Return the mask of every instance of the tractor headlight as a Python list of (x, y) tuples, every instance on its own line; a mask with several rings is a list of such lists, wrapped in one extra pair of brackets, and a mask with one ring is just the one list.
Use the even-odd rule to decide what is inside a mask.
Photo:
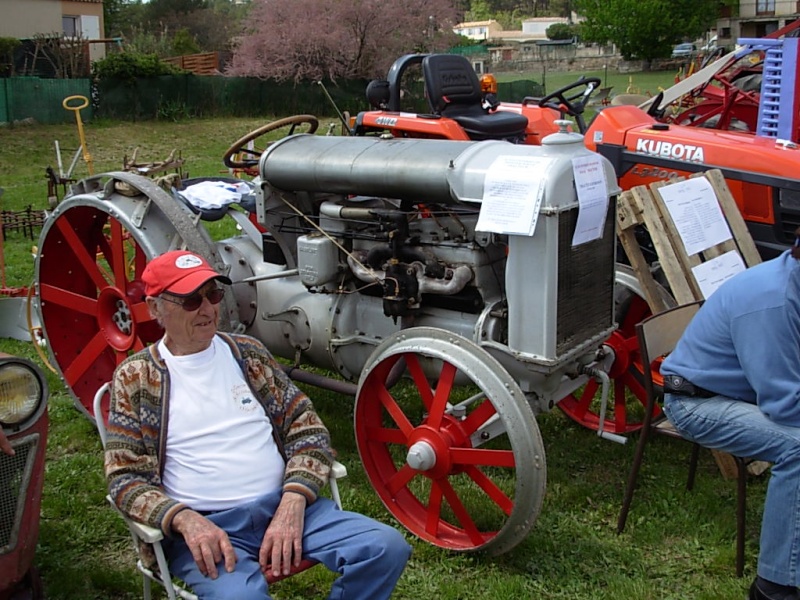
[(0, 355), (0, 424), (3, 428), (13, 431), (19, 431), (26, 428), (37, 419), (46, 408), (47, 388), (46, 380), (41, 371), (35, 364), (26, 359), (5, 355)]

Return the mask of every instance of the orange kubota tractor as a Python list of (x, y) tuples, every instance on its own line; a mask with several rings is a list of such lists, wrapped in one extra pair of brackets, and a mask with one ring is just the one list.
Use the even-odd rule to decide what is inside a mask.
[[(373, 110), (361, 112), (352, 120), (350, 134), (459, 140), (506, 140), (511, 143), (536, 144), (559, 129), (558, 121), (570, 116), (574, 128), (584, 134), (585, 145), (611, 159), (622, 190), (718, 167), (722, 172), (763, 258), (775, 256), (794, 240), (793, 232), (800, 224), (800, 149), (797, 144), (800, 127), (800, 55), (797, 38), (751, 40), (744, 48), (725, 56), (641, 106), (604, 106), (588, 125), (583, 117), (592, 95), (602, 83), (598, 78), (583, 78), (539, 98), (526, 98), (520, 103), (499, 103), (489, 87), (482, 85), (468, 60), (458, 55), (412, 54), (401, 57), (392, 65), (386, 80), (370, 82), (366, 94)], [(642, 366), (635, 339), (635, 325), (650, 312), (637, 288), (632, 273), (620, 264), (617, 280), (621, 287), (617, 317), (619, 328), (607, 342), (614, 352), (614, 407), (603, 419), (604, 430), (623, 434), (641, 427), (642, 406), (632, 406), (629, 398), (645, 399), (641, 380)], [(590, 384), (558, 405), (577, 422), (596, 430), (601, 423), (596, 401), (597, 384)], [(414, 94), (404, 80), (420, 65), (426, 106), (422, 110), (406, 109)], [(755, 92), (744, 87), (760, 74), (773, 87)], [(642, 230), (640, 242), (647, 257), (650, 245), (647, 233)]]

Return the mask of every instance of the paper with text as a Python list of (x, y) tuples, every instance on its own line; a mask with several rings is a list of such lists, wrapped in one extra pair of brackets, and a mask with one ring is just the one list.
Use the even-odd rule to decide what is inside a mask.
[(710, 182), (704, 178), (693, 178), (658, 188), (684, 245), (687, 255), (691, 256), (730, 239), (732, 235)]
[(702, 263), (692, 268), (693, 274), (699, 286), (704, 298), (708, 298), (726, 281), (738, 273), (744, 271), (746, 267), (741, 257), (737, 251), (729, 251), (719, 256)]
[(533, 156), (505, 156), (498, 156), (487, 170), (485, 177), (482, 203), (476, 229), (477, 231), (533, 236), (544, 191), (544, 185), (551, 159)]
[(595, 154), (572, 157), (573, 172), (579, 204), (579, 212), (571, 245), (576, 246), (600, 238), (603, 232), (608, 210), (608, 194), (605, 173), (601, 157)]

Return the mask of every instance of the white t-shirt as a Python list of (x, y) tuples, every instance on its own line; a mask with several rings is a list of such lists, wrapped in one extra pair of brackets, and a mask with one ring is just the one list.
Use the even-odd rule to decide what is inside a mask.
[(186, 356), (173, 356), (162, 340), (159, 344), (159, 350), (169, 370), (171, 383), (164, 469), (162, 484), (169, 496), (197, 510), (225, 510), (281, 488), (285, 469), (285, 463), (273, 438), (271, 421), (251, 391), (228, 345), (217, 336), (207, 350)]

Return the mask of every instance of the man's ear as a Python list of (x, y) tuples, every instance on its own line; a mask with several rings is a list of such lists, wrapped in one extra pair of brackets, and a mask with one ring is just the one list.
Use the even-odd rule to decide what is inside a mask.
[(145, 300), (150, 313), (153, 318), (157, 319), (161, 316), (159, 311), (160, 307), (160, 303), (155, 297), (147, 296)]

